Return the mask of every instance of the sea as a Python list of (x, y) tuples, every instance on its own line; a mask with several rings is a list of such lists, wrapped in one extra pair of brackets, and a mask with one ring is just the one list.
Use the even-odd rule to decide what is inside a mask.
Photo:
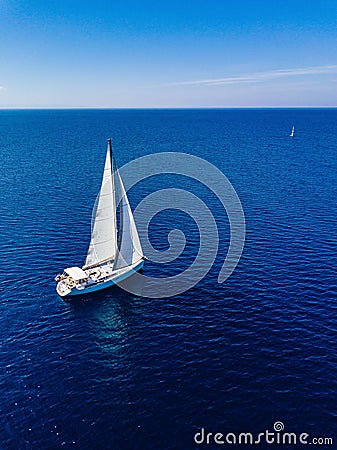
[[(1, 350), (0, 373), (0, 449), (40, 449), (187, 450), (201, 448), (299, 448), (307, 443), (319, 443), (321, 448), (337, 448), (337, 109), (298, 109), (0, 110), (0, 332)], [(143, 276), (165, 280), (157, 297), (131, 293), (116, 287), (67, 303), (56, 294), (54, 277), (66, 267), (83, 265), (89, 243), (92, 211), (100, 186), (108, 137), (113, 139), (114, 156), (120, 167), (143, 156), (166, 152), (192, 155), (210, 163), (228, 179), (241, 202), (245, 220), (245, 241), (242, 255), (232, 275), (221, 284), (218, 278), (230, 244), (230, 225), (226, 210), (215, 192), (204, 183), (181, 173), (158, 173), (140, 181), (128, 191), (132, 210), (151, 193), (172, 188), (190, 192), (207, 206), (218, 228), (218, 250), (208, 272), (193, 284), (193, 268), (198, 258), (200, 228), (209, 229), (209, 215), (192, 216), (184, 209), (192, 206), (171, 204), (154, 215), (146, 232), (139, 230), (142, 243), (148, 239), (157, 254), (169, 251), (172, 238), (181, 236), (185, 247), (173, 260), (159, 262), (150, 258), (144, 263)], [(179, 275), (191, 266), (187, 290), (169, 296), (165, 278)], [(282, 440), (287, 431), (295, 441)], [(295, 125), (295, 137), (288, 136)]]

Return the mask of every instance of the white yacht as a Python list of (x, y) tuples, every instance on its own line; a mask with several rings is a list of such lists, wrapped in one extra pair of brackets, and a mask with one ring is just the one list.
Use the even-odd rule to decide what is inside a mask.
[[(135, 273), (142, 268), (145, 259), (143, 253), (131, 208), (123, 183), (116, 166), (112, 150), (111, 138), (108, 144), (101, 188), (94, 208), (90, 242), (85, 262), (82, 268), (78, 267), (68, 267), (54, 279), (57, 281), (56, 291), (62, 297), (68, 297), (90, 293), (110, 287)], [(118, 192), (120, 201), (118, 206), (116, 192)], [(119, 215), (117, 220), (117, 211), (119, 205)]]

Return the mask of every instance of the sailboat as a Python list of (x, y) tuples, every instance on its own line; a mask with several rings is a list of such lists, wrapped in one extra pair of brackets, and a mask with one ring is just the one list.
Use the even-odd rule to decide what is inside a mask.
[[(111, 139), (108, 139), (108, 144), (103, 175), (100, 191), (95, 204), (92, 217), (91, 238), (85, 262), (82, 267), (68, 267), (54, 279), (57, 281), (56, 291), (62, 298), (91, 293), (108, 288), (127, 278), (142, 268), (145, 259), (129, 201), (113, 155)], [(119, 205), (116, 200), (120, 198)]]
[(294, 137), (295, 129), (295, 128), (293, 125), (291, 132), (289, 136), (292, 137)]

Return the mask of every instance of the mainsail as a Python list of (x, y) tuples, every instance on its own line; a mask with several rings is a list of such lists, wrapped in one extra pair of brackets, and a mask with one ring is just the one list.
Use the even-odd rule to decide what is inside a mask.
[(92, 220), (92, 230), (91, 239), (85, 263), (83, 269), (97, 265), (104, 262), (110, 261), (115, 259), (117, 250), (117, 237), (116, 214), (116, 205), (114, 179), (113, 162), (111, 142), (109, 138), (102, 182), (100, 192), (94, 208)]
[(120, 197), (120, 223), (118, 252), (114, 267), (116, 269), (127, 267), (137, 262), (143, 258), (143, 254), (135, 222), (122, 180), (118, 171), (116, 171), (116, 184), (118, 188)]

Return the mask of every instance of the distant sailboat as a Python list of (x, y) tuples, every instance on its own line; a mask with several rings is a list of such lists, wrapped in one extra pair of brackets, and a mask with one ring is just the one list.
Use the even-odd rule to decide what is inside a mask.
[[(95, 292), (112, 286), (133, 274), (141, 268), (144, 262), (144, 257), (132, 212), (122, 180), (116, 167), (112, 150), (111, 140), (109, 138), (101, 187), (93, 212), (92, 230), (91, 239), (84, 267), (68, 267), (56, 277), (57, 284), (56, 291), (62, 297), (67, 297)], [(117, 219), (116, 191), (118, 191), (120, 200), (119, 215), (119, 221)], [(119, 222), (119, 229), (116, 229)]]
[(292, 137), (294, 137), (295, 129), (295, 128), (293, 125), (291, 132), (289, 136)]

